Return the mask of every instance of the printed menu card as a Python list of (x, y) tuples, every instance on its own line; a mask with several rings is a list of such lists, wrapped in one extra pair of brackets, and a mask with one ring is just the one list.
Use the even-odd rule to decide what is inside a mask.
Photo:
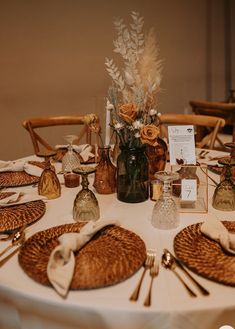
[(169, 146), (170, 159), (170, 163), (171, 165), (180, 164), (196, 164), (195, 138), (194, 130), (194, 126), (190, 125), (183, 125), (179, 126), (168, 126)]

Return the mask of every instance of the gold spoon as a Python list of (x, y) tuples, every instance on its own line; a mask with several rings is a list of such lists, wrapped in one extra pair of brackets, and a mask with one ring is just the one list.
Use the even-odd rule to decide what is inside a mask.
[(176, 266), (178, 266), (188, 277), (197, 287), (204, 296), (206, 296), (210, 294), (208, 290), (207, 290), (191, 275), (185, 268), (181, 263), (169, 250), (165, 249), (164, 248), (164, 253), (165, 253), (169, 254)]
[(162, 256), (162, 264), (166, 269), (170, 269), (174, 273), (184, 286), (187, 290), (190, 296), (193, 297), (197, 297), (197, 296), (194, 292), (185, 282), (182, 278), (176, 270), (175, 272), (176, 264), (174, 260), (169, 253), (165, 250)]

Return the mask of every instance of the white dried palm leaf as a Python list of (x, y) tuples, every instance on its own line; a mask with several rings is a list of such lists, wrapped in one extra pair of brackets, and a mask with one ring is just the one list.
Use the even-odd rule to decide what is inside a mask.
[(110, 75), (112, 79), (118, 87), (118, 88), (121, 92), (124, 88), (125, 86), (125, 84), (124, 80), (118, 68), (114, 63), (112, 59), (111, 60), (107, 58), (105, 60), (106, 69), (109, 74)]
[(122, 19), (118, 19), (114, 21), (114, 25), (117, 31), (118, 35), (117, 39), (114, 42), (114, 52), (119, 53), (126, 61), (137, 62), (139, 58), (139, 55), (143, 52), (144, 48), (144, 35), (142, 30), (143, 28), (144, 21), (143, 17), (140, 17), (138, 13), (132, 12), (131, 16), (133, 21), (129, 28), (124, 24)]

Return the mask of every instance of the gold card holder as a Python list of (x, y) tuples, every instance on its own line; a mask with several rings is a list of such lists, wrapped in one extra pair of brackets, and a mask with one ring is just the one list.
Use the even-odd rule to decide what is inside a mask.
[(208, 186), (207, 165), (172, 165), (171, 170), (179, 174), (179, 179), (172, 181), (172, 194), (178, 207), (179, 212), (184, 213), (208, 213)]

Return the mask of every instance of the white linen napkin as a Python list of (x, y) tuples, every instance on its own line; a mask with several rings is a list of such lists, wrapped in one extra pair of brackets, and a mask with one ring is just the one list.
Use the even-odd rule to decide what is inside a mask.
[(41, 196), (37, 194), (21, 192), (18, 192), (16, 193), (0, 200), (0, 207), (7, 207), (15, 205), (23, 204), (31, 201), (44, 200), (48, 199), (47, 198), (43, 196)]
[(47, 274), (50, 282), (55, 289), (61, 297), (66, 297), (70, 284), (72, 280), (74, 271), (75, 263), (75, 257), (73, 252), (78, 250), (84, 246), (95, 234), (104, 227), (108, 225), (118, 225), (118, 220), (106, 220), (102, 219), (95, 222), (91, 221), (82, 227), (79, 233), (66, 233), (60, 236), (58, 239), (60, 243), (51, 253), (47, 267)]
[(41, 174), (43, 170), (39, 167), (31, 164), (22, 160), (12, 161), (4, 161), (0, 160), (0, 172), (9, 172), (24, 171), (30, 175), (37, 176), (39, 177)]
[[(84, 144), (78, 145), (73, 144), (72, 146), (73, 150), (74, 150), (78, 153), (79, 153), (82, 158), (85, 162), (89, 160), (89, 158), (95, 157), (93, 156), (95, 155), (91, 152), (92, 150), (92, 146), (88, 144)], [(62, 148), (66, 148), (69, 146), (67, 145), (56, 145), (55, 148), (57, 149)]]
[(219, 242), (223, 249), (224, 249), (235, 256), (235, 234), (229, 232), (226, 227), (222, 224), (222, 222), (217, 219), (213, 216), (209, 216), (209, 217), (201, 226), (201, 232), (212, 239), (218, 242)]

